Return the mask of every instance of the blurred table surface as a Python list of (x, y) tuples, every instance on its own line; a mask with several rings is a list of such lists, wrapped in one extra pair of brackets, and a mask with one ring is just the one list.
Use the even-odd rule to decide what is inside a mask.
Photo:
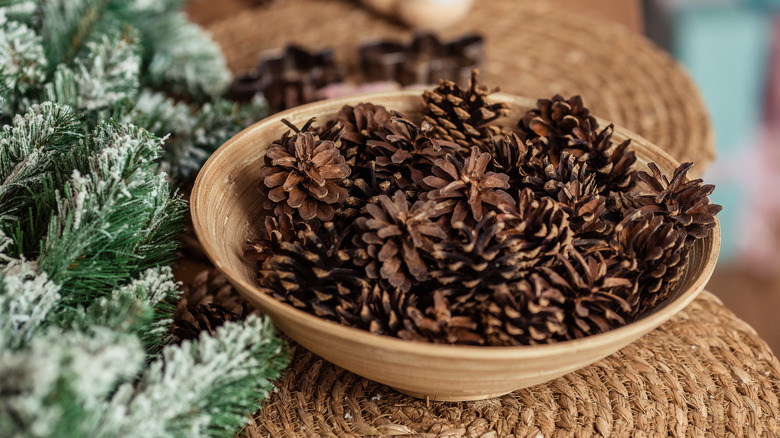
[[(642, 13), (640, 0), (550, 0), (551, 2), (560, 3), (563, 8), (586, 9), (612, 21), (620, 23), (638, 33), (643, 33)], [(256, 5), (261, 2), (254, 0), (222, 0), (218, 1), (208, 0), (189, 0), (187, 7), (187, 11), (191, 19), (205, 26), (209, 24), (234, 15), (245, 9)], [(479, 2), (475, 1), (477, 8)], [(275, 0), (280, 2), (285, 0)]]

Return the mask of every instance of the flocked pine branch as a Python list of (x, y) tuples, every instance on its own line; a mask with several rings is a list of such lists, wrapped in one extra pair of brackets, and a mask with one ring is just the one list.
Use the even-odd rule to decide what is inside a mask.
[(175, 238), (181, 227), (185, 206), (180, 199), (171, 197), (165, 175), (152, 173), (159, 153), (161, 141), (144, 130), (133, 126), (107, 123), (98, 127), (92, 139), (95, 151), (89, 159), (89, 171), (86, 175), (74, 170), (69, 184), (64, 187), (56, 205), (56, 214), (50, 221), (39, 262), (42, 269), (49, 273), (69, 293), (63, 293), (63, 300), (68, 304), (78, 304), (106, 294), (121, 284), (118, 280), (135, 277), (147, 268), (171, 261), (176, 245)]
[(133, 381), (144, 365), (145, 354), (137, 337), (101, 327), (92, 327), (87, 331), (76, 331), (66, 332), (53, 328), (45, 330), (33, 337), (23, 349), (0, 349), (0, 418), (0, 436), (12, 438), (42, 437), (73, 438), (91, 436), (96, 424), (105, 416), (106, 400), (121, 383)]
[[(183, 0), (146, 1), (142, 0), (40, 0), (36, 2), (22, 2), (11, 0), (12, 6), (0, 3), (0, 47), (20, 48), (0, 53), (10, 66), (24, 66), (25, 71), (15, 67), (0, 72), (0, 87), (12, 90), (0, 98), (0, 120), (17, 112), (24, 112), (33, 104), (48, 100), (70, 105), (81, 111), (87, 109), (87, 128), (92, 129), (101, 121), (112, 117), (143, 126), (160, 137), (171, 135), (162, 158), (162, 167), (175, 179), (182, 180), (202, 164), (212, 151), (237, 132), (265, 115), (265, 106), (258, 103), (240, 106), (217, 98), (226, 89), (230, 76), (218, 47), (201, 29), (188, 21), (182, 10)], [(147, 119), (162, 117), (173, 130), (145, 125)], [(176, 103), (172, 98), (186, 97), (191, 104)], [(150, 100), (147, 89), (162, 90)], [(160, 103), (161, 107), (148, 107), (150, 103)], [(184, 109), (177, 115), (171, 117), (172, 111)]]
[(3, 126), (0, 132), (0, 203), (3, 207), (0, 211), (0, 227), (9, 238), (14, 233), (9, 226), (16, 225), (32, 202), (37, 198), (33, 195), (40, 192), (42, 187), (47, 181), (46, 175), (55, 175), (55, 165), (61, 169), (69, 162), (67, 158), (75, 155), (81, 146), (78, 140), (82, 139), (80, 117), (69, 107), (46, 102), (40, 105), (33, 105), (25, 115), (18, 115), (13, 120), (13, 125)]
[(83, 56), (76, 59), (72, 65), (60, 64), (54, 73), (53, 80), (46, 85), (46, 99), (69, 105), (80, 111), (89, 112), (103, 112), (103, 116), (97, 118), (104, 119), (109, 117), (116, 106), (125, 102), (129, 104), (136, 96), (139, 85), (140, 56), (136, 41), (137, 36), (133, 29), (125, 27), (122, 31), (117, 31), (102, 35), (96, 41), (90, 41), (85, 44)]
[(196, 25), (188, 20), (182, 9), (186, 1), (182, 0), (162, 0), (154, 2), (136, 0), (128, 3), (132, 5), (125, 10), (129, 15), (121, 17), (140, 30), (145, 37), (142, 41), (144, 66), (142, 77), (145, 84), (159, 90), (172, 91), (176, 96), (186, 95), (196, 100), (201, 101), (212, 99), (224, 93), (231, 79), (225, 60), (218, 45)]
[(0, 116), (10, 116), (20, 110), (18, 101), (7, 96), (22, 96), (40, 86), (45, 82), (48, 69), (48, 61), (44, 54), (44, 48), (41, 37), (25, 23), (11, 20), (4, 14), (0, 14), (0, 77), (2, 77), (2, 86), (6, 91), (4, 100), (0, 106)]
[(223, 99), (216, 99), (197, 108), (174, 100), (162, 93), (145, 90), (138, 97), (135, 109), (129, 118), (153, 132), (170, 134), (166, 141), (162, 169), (179, 180), (186, 179), (193, 171), (197, 171), (214, 150), (242, 129), (255, 122), (265, 110), (265, 104), (259, 100), (240, 106)]
[(214, 336), (203, 331), (197, 341), (185, 341), (179, 346), (165, 347), (159, 360), (152, 363), (137, 385), (123, 385), (111, 400), (109, 412), (95, 436), (103, 437), (126, 436), (162, 437), (167, 436), (182, 436), (216, 437), (233, 435), (236, 429), (247, 422), (246, 413), (251, 412), (258, 406), (258, 400), (264, 398), (273, 387), (268, 380), (277, 376), (287, 363), (287, 353), (281, 340), (273, 336), (274, 329), (269, 320), (252, 315), (243, 322), (229, 322), (215, 330)]
[(109, 295), (97, 298), (85, 308), (71, 308), (61, 314), (57, 322), (60, 326), (84, 331), (91, 326), (101, 326), (125, 333), (133, 333), (139, 337), (149, 353), (155, 353), (174, 339), (170, 334), (170, 326), (175, 309), (174, 304), (178, 299), (180, 293), (170, 267), (162, 267), (148, 269), (131, 282), (112, 291)]
[[(181, 13), (182, 0), (0, 0), (0, 243), (0, 395), (0, 436), (137, 436), (230, 435), (258, 405), (287, 359), (280, 342), (264, 319), (229, 325), (213, 336), (203, 335), (199, 342), (167, 346), (171, 311), (178, 294), (169, 269), (160, 265), (172, 259), (184, 204), (171, 194), (161, 169), (171, 169), (178, 178), (197, 168), (212, 150), (263, 113), (259, 105), (243, 107), (215, 99), (230, 78), (216, 45)], [(141, 105), (143, 89), (158, 89), (156, 103)], [(169, 152), (161, 153), (162, 138), (168, 138)], [(180, 96), (193, 103), (175, 103)], [(182, 160), (167, 165), (165, 159)], [(135, 127), (149, 124), (148, 130)]]
[[(49, 280), (45, 273), (39, 273), (35, 262), (19, 260), (11, 260), (4, 268), (0, 269), (0, 350), (15, 349), (29, 342), (38, 329), (45, 323), (51, 311), (57, 304), (60, 298), (59, 286)], [(2, 234), (0, 235), (0, 254), (3, 250)]]

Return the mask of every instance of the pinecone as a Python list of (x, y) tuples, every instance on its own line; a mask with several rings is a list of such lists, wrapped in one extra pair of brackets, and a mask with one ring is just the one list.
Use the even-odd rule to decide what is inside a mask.
[(630, 189), (635, 171), (631, 169), (636, 161), (635, 151), (628, 150), (630, 139), (626, 140), (613, 148), (612, 138), (615, 126), (611, 124), (599, 132), (578, 127), (573, 130), (574, 139), (568, 150), (570, 154), (577, 157), (581, 161), (587, 162), (589, 168), (595, 172), (598, 189), (603, 194), (609, 192), (626, 191)]
[(429, 275), (423, 256), (433, 251), (435, 241), (446, 237), (444, 231), (431, 220), (435, 212), (435, 204), (431, 201), (426, 202), (418, 201), (411, 205), (402, 191), (397, 191), (392, 198), (385, 195), (378, 196), (379, 203), (365, 205), (369, 216), (361, 216), (355, 222), (362, 232), (355, 235), (355, 244), (363, 248), (358, 257), (361, 264), (365, 266), (367, 276), (372, 279), (384, 278), (393, 286), (405, 292), (410, 290), (413, 281), (422, 282), (428, 279)]
[[(245, 244), (244, 258), (257, 261), (259, 267), (268, 257), (273, 256), (275, 249), (272, 243), (292, 240), (298, 230), (302, 229), (302, 224), (299, 223), (297, 228), (288, 215), (283, 215), (276, 217), (269, 215), (264, 218), (264, 222), (265, 228), (259, 237), (255, 239), (247, 241)], [(275, 232), (279, 234), (274, 237)]]
[(435, 161), (432, 171), (433, 175), (423, 178), (424, 185), (431, 190), (425, 193), (425, 198), (436, 202), (437, 215), (441, 215), (451, 213), (451, 225), (456, 228), (462, 222), (470, 225), (481, 221), (484, 215), (490, 211), (495, 210), (503, 204), (511, 204), (515, 202), (510, 195), (502, 189), (509, 189), (509, 176), (503, 173), (485, 172), (491, 160), (490, 153), (480, 151), (478, 147), (472, 147), (471, 156), (466, 158), (462, 163), (452, 154)]
[[(464, 323), (463, 318), (453, 318), (449, 310), (449, 304), (440, 292), (436, 291), (432, 293), (425, 283), (413, 286), (411, 290), (407, 291), (392, 286), (381, 280), (362, 297), (361, 318), (363, 323), (371, 333), (395, 336), (407, 340), (427, 342), (452, 343), (447, 339), (453, 339), (449, 334), (464, 330)], [(423, 305), (423, 301), (429, 302)]]
[(391, 115), (385, 107), (368, 103), (361, 103), (353, 107), (345, 104), (336, 116), (337, 123), (344, 127), (341, 133), (341, 152), (349, 166), (358, 172), (369, 160), (366, 145), (368, 140), (378, 139), (380, 134), (384, 132), (384, 127), (391, 122)]
[(365, 329), (374, 334), (395, 336), (405, 339), (413, 339), (421, 337), (415, 330), (408, 331), (406, 319), (407, 309), (417, 305), (417, 296), (390, 285), (385, 281), (379, 279), (372, 287), (365, 289), (361, 295), (360, 317), (362, 325)]
[(579, 128), (587, 132), (599, 128), (596, 119), (590, 115), (589, 110), (585, 107), (581, 98), (577, 95), (567, 100), (558, 94), (549, 99), (538, 99), (536, 109), (528, 111), (518, 124), (519, 129), (530, 139), (541, 137), (551, 138), (555, 137), (574, 136), (574, 128)]
[(478, 87), (478, 71), (474, 68), (468, 90), (463, 89), (452, 81), (446, 80), (441, 80), (437, 88), (423, 93), (424, 104), (423, 113), (424, 119), (434, 127), (434, 135), (438, 138), (455, 142), (467, 149), (472, 146), (483, 148), (489, 143), (492, 136), (502, 133), (502, 128), (490, 124), (499, 118), (507, 115), (509, 111), (506, 103), (493, 103), (486, 97), (493, 92), (484, 87)]
[(559, 266), (555, 268), (544, 267), (540, 270), (550, 285), (560, 290), (565, 298), (563, 305), (566, 325), (568, 329), (567, 339), (579, 338), (607, 331), (626, 324), (634, 310), (627, 299), (634, 293), (634, 283), (629, 279), (616, 276), (608, 272), (608, 264), (598, 252), (595, 256), (584, 256), (572, 250), (569, 257), (558, 255)]
[(201, 271), (190, 283), (185, 285), (180, 299), (177, 304), (173, 318), (172, 333), (181, 340), (196, 339), (203, 330), (211, 332), (226, 321), (235, 321), (242, 320), (252, 313), (257, 312), (249, 304), (232, 286), (224, 275), (214, 267)]
[(424, 176), (430, 173), (430, 169), (435, 161), (443, 157), (448, 153), (456, 155), (461, 147), (455, 143), (436, 139), (431, 136), (432, 126), (425, 122), (419, 127), (400, 113), (394, 112), (390, 122), (385, 125), (385, 132), (379, 135), (383, 138), (376, 140), (368, 140), (366, 144), (374, 157), (377, 177), (385, 181), (392, 181), (396, 187), (402, 190), (414, 190), (421, 183)]
[(321, 140), (315, 132), (304, 129), (293, 134), (287, 133), (279, 140), (271, 145), (265, 156), (265, 165), (261, 170), (262, 181), (260, 189), (267, 193), (266, 209), (273, 209), (277, 216), (284, 214), (292, 215), (296, 213), (302, 219), (308, 221), (316, 218), (322, 221), (332, 220), (336, 207), (345, 201), (348, 193), (344, 185), (344, 179), (350, 175), (350, 168), (345, 163), (344, 157), (340, 154), (337, 143), (329, 140)]
[(568, 329), (565, 324), (564, 295), (541, 275), (534, 273), (527, 278), (513, 282), (493, 285), (491, 299), (485, 302), (481, 309), (480, 316), (487, 345), (500, 346), (529, 345), (566, 340)]
[(723, 208), (719, 205), (712, 204), (708, 197), (714, 189), (714, 185), (702, 185), (702, 179), (696, 179), (685, 182), (685, 176), (694, 163), (688, 162), (682, 164), (675, 170), (671, 180), (664, 176), (653, 162), (647, 165), (652, 170), (652, 175), (642, 171), (637, 174), (638, 178), (648, 186), (646, 190), (642, 190), (632, 194), (631, 198), (642, 212), (664, 215), (685, 229), (689, 242), (706, 236), (709, 230), (715, 227), (716, 223), (715, 215)]
[(685, 272), (690, 245), (686, 244), (686, 232), (673, 224), (665, 221), (663, 217), (636, 211), (616, 226), (611, 239), (611, 245), (616, 255), (610, 262), (615, 266), (609, 270), (623, 277), (632, 279), (638, 291), (630, 296), (635, 297), (630, 303), (633, 309), (632, 318), (640, 317), (646, 310), (654, 308), (670, 294), (680, 282)]
[(307, 225), (292, 241), (282, 240), (281, 233), (273, 232), (272, 239), (273, 255), (265, 259), (259, 274), (259, 288), (279, 300), (290, 304), (309, 313), (347, 325), (352, 325), (359, 321), (359, 309), (357, 303), (362, 292), (369, 287), (368, 283), (352, 264), (353, 256), (350, 251), (344, 248), (344, 236), (349, 234), (350, 230), (338, 231), (332, 222), (323, 222), (320, 233), (316, 233)]
[(609, 234), (610, 223), (602, 217), (606, 211), (606, 198), (598, 194), (596, 186), (596, 175), (580, 173), (568, 181), (560, 185), (557, 195), (557, 199), (565, 212), (569, 213), (571, 228), (576, 238), (582, 238), (586, 236), (596, 236)]
[(491, 164), (494, 171), (507, 174), (510, 178), (510, 189), (519, 189), (526, 186), (535, 187), (543, 187), (546, 180), (544, 174), (545, 163), (544, 158), (544, 152), (538, 143), (524, 142), (515, 132), (508, 135), (494, 138), (489, 146), (489, 151), (493, 159)]
[(529, 189), (524, 189), (519, 193), (517, 203), (513, 205), (506, 205), (502, 206), (499, 218), (505, 225), (499, 234), (500, 239), (512, 241), (511, 251), (517, 254), (515, 261), (517, 269), (525, 270), (535, 266), (547, 265), (553, 261), (557, 255), (567, 255), (572, 249), (573, 235), (569, 222), (569, 216), (558, 203), (549, 198), (535, 199), (533, 192)]
[(473, 312), (476, 306), (490, 297), (492, 286), (514, 280), (526, 273), (529, 266), (524, 253), (515, 251), (517, 244), (513, 238), (505, 238), (501, 233), (505, 226), (505, 222), (498, 220), (496, 212), (489, 212), (473, 227), (460, 223), (456, 228), (459, 233), (457, 238), (447, 240), (441, 243), (433, 253), (437, 268), (432, 275), (441, 286), (435, 289), (452, 302), (452, 311), (459, 313)]

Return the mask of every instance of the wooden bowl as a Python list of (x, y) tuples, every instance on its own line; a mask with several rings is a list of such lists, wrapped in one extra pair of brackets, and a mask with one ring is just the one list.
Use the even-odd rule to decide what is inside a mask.
[[(191, 209), (194, 228), (208, 257), (229, 279), (241, 294), (271, 318), (278, 328), (304, 347), (325, 359), (357, 374), (395, 388), (409, 395), (447, 401), (476, 400), (496, 396), (553, 379), (588, 365), (615, 352), (662, 324), (687, 305), (701, 292), (713, 272), (720, 247), (720, 225), (694, 245), (685, 277), (677, 291), (652, 313), (630, 324), (608, 332), (580, 339), (546, 345), (509, 347), (458, 346), (411, 342), (379, 335), (324, 320), (280, 302), (257, 289), (255, 264), (242, 257), (244, 241), (257, 237), (263, 226), (262, 200), (258, 188), (263, 157), (268, 146), (288, 129), (280, 120), (284, 117), (299, 127), (315, 115), (321, 124), (333, 118), (343, 105), (370, 102), (400, 111), (413, 119), (419, 116), (422, 102), (419, 91), (396, 91), (323, 101), (291, 109), (260, 121), (233, 137), (215, 152), (200, 171), (191, 195)], [(617, 127), (613, 139), (618, 142), (631, 137), (639, 168), (645, 169), (648, 162), (653, 161), (669, 176), (678, 164), (671, 156), (632, 132)], [(492, 96), (495, 101), (507, 102), (512, 110), (505, 124), (515, 124), (526, 110), (535, 106), (535, 100), (500, 93)]]

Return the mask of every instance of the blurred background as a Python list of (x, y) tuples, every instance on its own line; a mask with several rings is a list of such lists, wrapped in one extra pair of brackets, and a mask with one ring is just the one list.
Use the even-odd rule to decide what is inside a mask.
[[(707, 288), (720, 297), (731, 310), (754, 327), (776, 352), (780, 352), (780, 238), (780, 84), (780, 0), (550, 0), (568, 11), (581, 10), (594, 28), (607, 22), (623, 26), (628, 32), (650, 40), (683, 65), (700, 92), (710, 118), (715, 136), (716, 158), (702, 175), (706, 182), (717, 185), (711, 200), (725, 207), (719, 216), (724, 231), (719, 265)], [(286, 43), (298, 42), (295, 23), (301, 16), (317, 14), (309, 10), (297, 12), (284, 4), (293, 0), (190, 0), (187, 11), (193, 19), (216, 33), (214, 37), (228, 55), (228, 64), (237, 77), (238, 93), (258, 91), (252, 87), (260, 81), (257, 71), (247, 74), (268, 49), (283, 50)], [(433, 15), (427, 23), (423, 13), (410, 17), (394, 17), (382, 8), (396, 0), (323, 1), (322, 5), (345, 3), (345, 12), (373, 6), (373, 14), (409, 26), (444, 28), (450, 23), (432, 25), (435, 20), (448, 20), (445, 14)], [(345, 23), (315, 22), (320, 29), (318, 42), (322, 48), (334, 43), (327, 36), (360, 16), (345, 16)], [(252, 20), (263, 16), (260, 8), (286, 8), (286, 14), (273, 23)], [(328, 54), (323, 58), (314, 53), (309, 58), (316, 59), (329, 75), (343, 79), (344, 73), (328, 63)], [(256, 29), (243, 38), (241, 33), (251, 26), (273, 26), (272, 37), (259, 41)], [(290, 104), (290, 89), (284, 88), (280, 93), (278, 105)], [(337, 94), (345, 91), (322, 87), (310, 96), (328, 97), (322, 90)], [(464, 0), (426, 0), (436, 6), (460, 3)], [(491, 4), (492, 0), (470, 4), (472, 13)], [(258, 58), (230, 55), (237, 52), (259, 54)], [(675, 127), (683, 137), (689, 127), (684, 125)], [(356, 31), (355, 46), (366, 36)], [(295, 96), (306, 95), (306, 90), (296, 90)], [(287, 28), (279, 19), (291, 21)], [(410, 4), (419, 0), (398, 0)], [(492, 42), (487, 39), (487, 51)], [(553, 84), (559, 78), (549, 78)], [(352, 88), (348, 91), (366, 91)]]

